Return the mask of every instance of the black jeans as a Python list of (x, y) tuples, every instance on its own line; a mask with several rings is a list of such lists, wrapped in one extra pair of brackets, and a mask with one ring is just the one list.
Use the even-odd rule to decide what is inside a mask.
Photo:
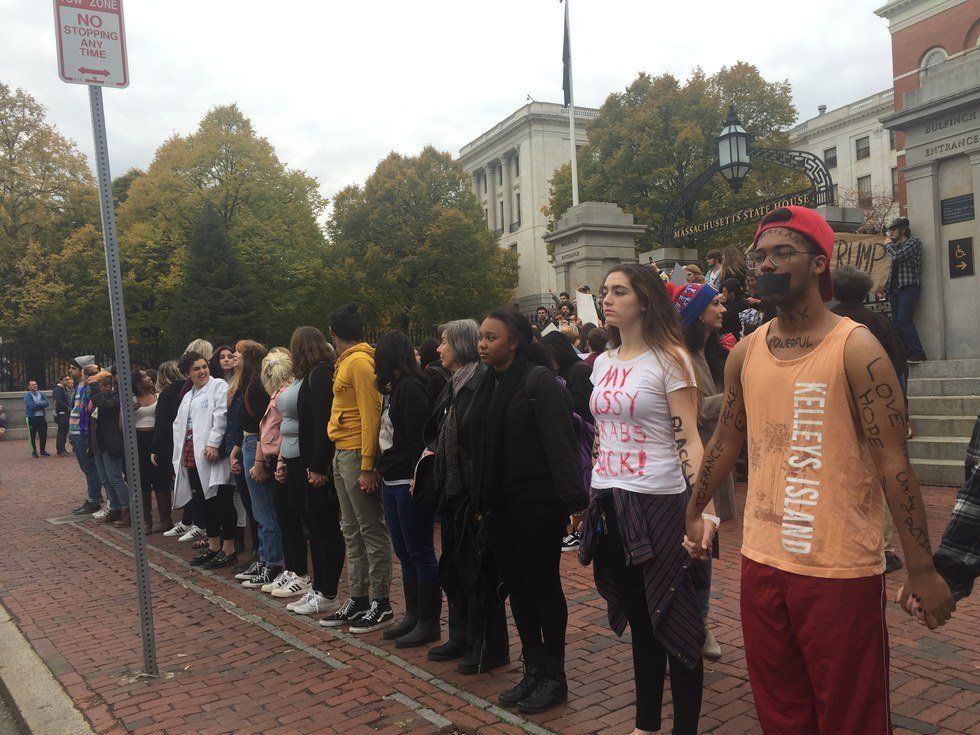
[(56, 450), (59, 455), (67, 453), (66, 446), (68, 435), (70, 416), (66, 413), (60, 414), (56, 414), (54, 418), (57, 425), (56, 446)]
[(561, 543), (567, 519), (554, 505), (529, 504), (505, 508), (485, 516), (490, 546), (496, 566), (509, 594), (512, 613), (524, 649), (543, 648), (548, 656), (564, 659), (567, 621), (567, 606), (561, 583), (560, 570)]
[(157, 496), (157, 509), (170, 511), (171, 482), (165, 467), (159, 467), (153, 464), (150, 457), (153, 432), (149, 430), (136, 430), (140, 474), (141, 490), (144, 506), (144, 515), (148, 520), (150, 516), (150, 500), (153, 494)]
[(294, 508), (290, 502), (288, 483), (277, 483), (274, 497), (277, 517), (283, 542), (283, 555), (285, 569), (301, 576), (305, 576), (308, 572), (308, 549), (300, 511)]
[(45, 416), (33, 416), (28, 418), (30, 440), (32, 448), (32, 452), (39, 454), (45, 452), (47, 436), (47, 422)]
[(205, 499), (202, 486), (196, 468), (188, 468), (188, 473), (190, 480), (193, 494), (198, 496), (203, 500), (205, 521), (205, 529), (209, 538), (214, 539), (220, 538), (222, 542), (234, 541), (237, 528), (237, 515), (233, 498), (235, 489), (234, 485), (219, 485), (217, 492), (211, 499)]
[(308, 534), (313, 573), (312, 578), (312, 588), (327, 597), (336, 597), (345, 559), (345, 544), (340, 525), (340, 508), (336, 493), (332, 486), (314, 487), (307, 480), (306, 468), (301, 459), (286, 459), (288, 502), (299, 514)]
[(619, 599), (620, 607), (628, 619), (631, 634), (636, 694), (636, 728), (646, 730), (660, 730), (661, 714), (666, 664), (670, 660), (670, 678), (674, 712), (673, 732), (679, 735), (696, 735), (701, 705), (703, 682), (703, 666), (700, 658), (695, 669), (690, 669), (668, 651), (655, 635), (650, 619), (643, 572), (640, 566), (627, 566), (619, 531), (614, 502), (603, 503), (608, 531), (598, 536), (595, 552), (595, 562), (602, 564), (612, 575)]
[(251, 542), (251, 548), (256, 551), (259, 549), (258, 530), (258, 525), (252, 513), (251, 498), (244, 473), (248, 471), (247, 467), (238, 475), (234, 475), (235, 487), (246, 513), (247, 526), (250, 530)]

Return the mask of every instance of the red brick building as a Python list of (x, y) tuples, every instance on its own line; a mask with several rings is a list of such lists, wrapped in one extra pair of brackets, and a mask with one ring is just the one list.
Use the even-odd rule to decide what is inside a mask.
[[(888, 20), (892, 41), (892, 58), (895, 111), (902, 111), (906, 93), (919, 88), (921, 80), (931, 67), (960, 57), (980, 43), (980, 0), (891, 0), (887, 4), (875, 11), (877, 15)], [(905, 165), (904, 134), (899, 132), (897, 136), (899, 178), (898, 195), (901, 211), (905, 213), (907, 204), (905, 176), (900, 172)]]

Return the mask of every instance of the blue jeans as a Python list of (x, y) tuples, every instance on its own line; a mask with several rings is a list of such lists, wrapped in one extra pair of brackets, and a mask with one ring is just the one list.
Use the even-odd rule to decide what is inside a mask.
[(110, 510), (125, 510), (129, 508), (129, 492), (125, 477), (125, 461), (123, 457), (113, 458), (106, 452), (102, 452), (95, 455), (95, 461), (102, 481), (106, 488)]
[(919, 286), (906, 286), (889, 292), (889, 298), (892, 311), (892, 321), (910, 357), (924, 354), (924, 350), (920, 341), (913, 319), (915, 309), (919, 296), (920, 290)]
[(696, 590), (698, 599), (698, 604), (702, 619), (707, 619), (710, 606), (710, 596), (711, 590), (710, 588), (712, 572), (712, 558), (709, 554), (706, 563), (709, 587)]
[(89, 453), (89, 436), (80, 434), (70, 434), (70, 439), (74, 455), (78, 464), (86, 479), (87, 487), (87, 500), (92, 503), (101, 504), (102, 500), (102, 481), (94, 459)]
[(269, 566), (283, 567), (283, 543), (275, 505), (275, 482), (271, 479), (264, 483), (258, 483), (249, 475), (249, 470), (254, 465), (258, 435), (248, 435), (243, 438), (242, 449), (244, 474), (251, 503), (252, 514), (258, 525), (258, 558)]
[(419, 582), (439, 583), (438, 568), (433, 544), (434, 526), (434, 514), (417, 507), (409, 491), (409, 485), (383, 485), (383, 506), (386, 520), (390, 533), (392, 546), (402, 566), (403, 575), (408, 576), (415, 575)]

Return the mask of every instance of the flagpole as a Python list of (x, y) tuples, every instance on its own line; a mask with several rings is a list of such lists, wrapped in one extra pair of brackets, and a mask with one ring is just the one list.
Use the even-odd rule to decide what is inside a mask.
[(565, 33), (568, 40), (568, 80), (570, 147), (570, 153), (572, 188), (572, 205), (576, 207), (579, 203), (579, 194), (577, 164), (577, 156), (574, 96), (572, 78), (572, 62), (569, 11), (570, 0), (564, 0), (565, 10)]

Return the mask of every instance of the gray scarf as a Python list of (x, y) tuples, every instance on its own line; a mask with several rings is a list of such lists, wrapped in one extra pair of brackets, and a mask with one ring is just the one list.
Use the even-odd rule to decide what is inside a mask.
[(455, 404), (455, 398), (464, 385), (472, 378), (480, 362), (471, 362), (453, 372), (450, 381), (453, 398), (441, 425), (437, 443), (434, 470), (437, 487), (440, 491), (440, 506), (462, 493), (461, 471), (459, 460), (458, 427)]

